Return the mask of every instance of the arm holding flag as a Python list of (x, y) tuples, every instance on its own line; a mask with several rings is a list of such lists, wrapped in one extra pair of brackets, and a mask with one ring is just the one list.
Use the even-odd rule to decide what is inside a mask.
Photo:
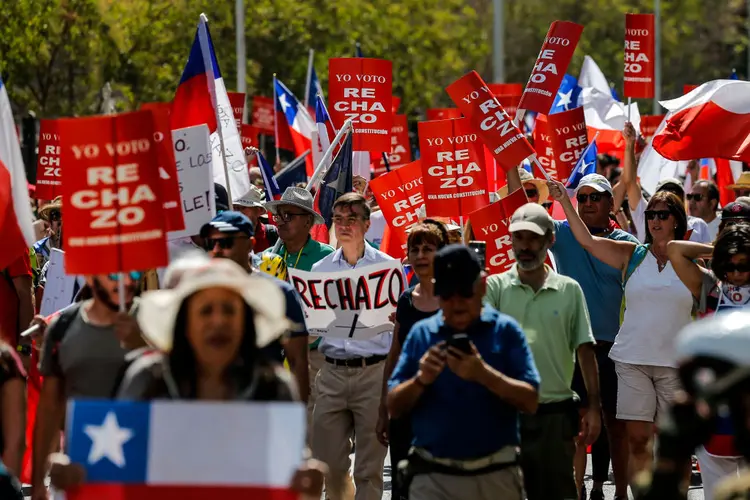
[(619, 241), (593, 236), (574, 208), (564, 185), (557, 180), (548, 181), (550, 195), (562, 205), (571, 230), (579, 244), (592, 255), (606, 264), (624, 272), (637, 245), (627, 241)]
[(641, 201), (642, 195), (640, 187), (637, 181), (637, 163), (635, 153), (636, 132), (632, 123), (628, 122), (624, 125), (623, 136), (626, 142), (624, 158), (624, 164), (622, 172), (622, 181), (626, 188), (629, 205), (631, 210), (634, 210)]

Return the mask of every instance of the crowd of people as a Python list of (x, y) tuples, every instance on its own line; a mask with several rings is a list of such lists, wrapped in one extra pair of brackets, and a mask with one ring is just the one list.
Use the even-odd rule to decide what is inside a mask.
[[(265, 200), (261, 177), (251, 175), (253, 190), (231, 204), (223, 187), (215, 185), (217, 215), (191, 238), (169, 242), (170, 267), (84, 277), (73, 303), (50, 320), (39, 315), (52, 249), (64, 250), (62, 199), (34, 201), (39, 241), (4, 271), (0, 286), (0, 452), (7, 485), (0, 498), (22, 498), (16, 477), (21, 474), (25, 443), (25, 377), (37, 368), (43, 379), (34, 423), (31, 471), (32, 500), (48, 499), (47, 477), (63, 491), (85, 480), (81, 465), (67, 462), (60, 436), (69, 399), (299, 401), (307, 405), (307, 452), (289, 487), (310, 498), (381, 500), (384, 490), (383, 469), (389, 447), (394, 473), (394, 500), (603, 499), (611, 461), (617, 500), (624, 500), (643, 474), (672, 463), (676, 493), (686, 487), (692, 453), (698, 457), (706, 499), (712, 500), (720, 480), (739, 474), (750, 453), (736, 438), (750, 433), (746, 422), (716, 408), (750, 380), (747, 370), (712, 401), (711, 410), (686, 421), (702, 423), (689, 439), (665, 429), (659, 448), (682, 451), (682, 455), (653, 457), (657, 423), (714, 379), (686, 378), (686, 358), (694, 376), (708, 377), (694, 360), (708, 358), (718, 374), (750, 362), (750, 321), (740, 314), (730, 324), (723, 313), (746, 308), (750, 302), (750, 197), (750, 171), (733, 184), (737, 200), (719, 207), (719, 190), (711, 180), (698, 180), (695, 161), (688, 167), (685, 179), (664, 179), (653, 193), (645, 193), (637, 181), (636, 131), (628, 124), (623, 133), (627, 145), (621, 167), (610, 157), (600, 157), (598, 173), (585, 176), (572, 194), (560, 182), (538, 179), (524, 169), (511, 170), (498, 198), (523, 188), (529, 201), (511, 216), (509, 228), (516, 264), (507, 272), (490, 276), (478, 255), (467, 244), (472, 231), (423, 214), (409, 230), (404, 261), (414, 275), (391, 317), (393, 330), (363, 341), (309, 335), (303, 302), (288, 280), (289, 269), (320, 273), (355, 269), (394, 260), (379, 249), (386, 224), (365, 179), (334, 202), (331, 245), (312, 239), (312, 227), (326, 221), (316, 210), (311, 192), (301, 187), (288, 187), (279, 200)], [(586, 491), (583, 478), (590, 446), (594, 487)], [(561, 205), (566, 220), (552, 219), (551, 202)], [(31, 336), (18, 336), (31, 325), (37, 326)], [(713, 323), (703, 329), (696, 316)], [(124, 288), (125, 313), (119, 306)]]

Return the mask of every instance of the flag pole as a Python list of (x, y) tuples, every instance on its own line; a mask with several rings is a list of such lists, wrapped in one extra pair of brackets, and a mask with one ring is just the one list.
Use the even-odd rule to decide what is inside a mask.
[(309, 49), (309, 56), (305, 88), (304, 104), (305, 108), (309, 107), (310, 83), (312, 72), (314, 56), (314, 49)]
[(551, 181), (553, 179), (551, 177), (544, 168), (539, 161), (535, 153), (529, 158), (531, 158), (531, 162), (542, 172), (547, 181)]
[(273, 96), (274, 130), (275, 147), (276, 155), (276, 162), (280, 163), (279, 144), (278, 124), (277, 113), (277, 105), (276, 82), (276, 72), (273, 75)]
[(628, 97), (628, 102), (627, 107), (628, 105), (627, 114), (627, 121), (630, 122), (631, 120), (631, 108), (632, 98), (630, 97)]

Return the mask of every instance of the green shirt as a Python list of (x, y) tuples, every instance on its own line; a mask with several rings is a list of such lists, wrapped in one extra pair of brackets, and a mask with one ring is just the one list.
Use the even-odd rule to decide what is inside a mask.
[[(285, 244), (282, 244), (278, 252), (284, 259), (288, 268), (296, 269), (309, 272), (311, 271), (313, 265), (335, 251), (335, 249), (331, 246), (317, 241), (308, 236), (307, 242), (299, 252), (295, 253), (288, 253)], [(265, 251), (270, 252), (271, 248)]]
[(547, 266), (548, 276), (543, 286), (535, 293), (531, 287), (521, 283), (515, 265), (510, 271), (488, 277), (485, 302), (517, 320), (525, 333), (541, 378), (539, 403), (548, 403), (561, 401), (572, 398), (575, 394), (571, 387), (577, 348), (582, 344), (594, 342), (585, 300), (581, 287), (575, 280), (557, 273)]

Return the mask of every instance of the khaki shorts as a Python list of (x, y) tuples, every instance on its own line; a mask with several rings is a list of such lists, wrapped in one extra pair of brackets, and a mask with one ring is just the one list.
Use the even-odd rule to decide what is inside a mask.
[(635, 421), (655, 422), (658, 415), (665, 413), (674, 399), (675, 393), (682, 389), (677, 368), (668, 367), (631, 364), (615, 361), (615, 368), (618, 382), (617, 403), (617, 419)]

